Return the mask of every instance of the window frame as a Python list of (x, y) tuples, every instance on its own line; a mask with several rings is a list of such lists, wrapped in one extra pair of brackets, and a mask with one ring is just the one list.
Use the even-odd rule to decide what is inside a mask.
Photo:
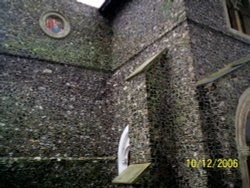
[(226, 26), (228, 29), (228, 31), (234, 35), (236, 35), (242, 38), (244, 38), (248, 40), (250, 40), (250, 35), (247, 34), (243, 32), (236, 29), (232, 28), (230, 20), (230, 18), (228, 10), (226, 1), (228, 0), (222, 0), (224, 11), (225, 18), (226, 22)]

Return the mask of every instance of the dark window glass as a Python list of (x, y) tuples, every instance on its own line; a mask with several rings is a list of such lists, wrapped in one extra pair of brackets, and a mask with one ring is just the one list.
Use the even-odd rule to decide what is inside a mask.
[(250, 35), (250, 1), (248, 0), (226, 0), (226, 3), (228, 11), (230, 23), (232, 28), (248, 35)]
[(250, 144), (250, 116), (247, 121), (246, 130), (246, 141), (249, 146)]

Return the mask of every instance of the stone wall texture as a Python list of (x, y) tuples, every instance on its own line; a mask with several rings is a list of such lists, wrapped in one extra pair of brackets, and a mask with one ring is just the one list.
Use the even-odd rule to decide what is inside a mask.
[[(1, 162), (0, 173), (2, 178), (0, 187), (35, 187), (39, 185), (43, 187), (82, 187), (100, 187), (110, 184), (116, 173), (116, 162), (115, 158), (117, 146), (113, 143), (117, 141), (118, 133), (107, 124), (111, 118), (106, 111), (105, 88), (105, 81), (110, 75), (110, 73), (97, 72), (69, 65), (51, 63), (46, 61), (41, 61), (19, 57), (6, 55), (0, 55), (0, 62), (1, 71), (0, 82), (0, 92), (1, 96), (0, 109), (0, 133), (0, 164)], [(88, 158), (85, 164), (85, 158)], [(107, 156), (112, 158), (106, 159)]]
[(0, 158), (0, 177), (1, 183), (0, 187), (3, 188), (13, 187), (18, 188), (34, 188), (38, 187), (51, 188), (55, 188), (84, 187), (95, 187), (99, 188), (106, 187), (116, 187), (110, 183), (110, 178), (115, 176), (116, 170), (116, 165), (114, 159), (93, 159), (75, 158), (67, 159), (69, 158), (60, 159), (56, 158), (52, 159), (45, 158), (41, 159), (33, 158)]
[(153, 43), (175, 27), (177, 24), (185, 19), (185, 8), (183, 0), (164, 0), (154, 1), (146, 0), (142, 2), (136, 1), (129, 1), (113, 21), (113, 30), (112, 47), (113, 65), (118, 66), (122, 64), (135, 55), (144, 49), (144, 48)]
[[(109, 69), (108, 62), (110, 62), (110, 50), (109, 39), (112, 33), (107, 21), (102, 18), (96, 9), (82, 4), (75, 1), (59, 0), (48, 1), (32, 0), (4, 0), (0, 2), (0, 15), (1, 13), (0, 23), (1, 27), (0, 32), (1, 50), (21, 55), (30, 56), (53, 61), (62, 63), (73, 64), (99, 69)], [(39, 26), (39, 20), (42, 14), (50, 10), (57, 11), (65, 16), (69, 21), (72, 29), (69, 35), (64, 40), (53, 39), (45, 34)]]
[[(187, 168), (186, 159), (192, 159), (205, 158), (203, 139), (199, 114), (199, 106), (196, 97), (195, 77), (193, 63), (193, 59), (191, 51), (188, 27), (187, 23), (184, 23), (166, 35), (168, 39), (168, 50), (159, 61), (154, 64), (146, 74), (147, 80), (148, 103), (150, 124), (150, 137), (152, 148), (151, 154), (153, 163), (151, 173), (152, 180), (149, 184), (156, 185), (160, 185), (160, 187), (206, 187), (207, 183), (207, 179), (204, 175), (205, 171), (201, 169), (193, 169)], [(165, 41), (163, 37), (163, 42)], [(167, 176), (168, 178), (163, 178)]]
[(112, 141), (112, 129), (107, 129), (106, 119), (110, 119), (106, 114), (106, 103), (104, 98), (105, 92), (105, 81), (111, 74), (100, 72), (95, 72), (72, 66), (53, 64), (30, 59), (26, 59), (2, 55), (0, 63), (2, 73), (0, 78), (1, 86), (1, 116), (1, 156), (5, 156), (22, 157), (27, 156), (54, 157), (58, 156), (71, 157), (84, 157), (113, 155)]
[[(122, 132), (127, 125), (129, 126), (129, 130), (131, 149), (131, 163), (148, 162), (150, 154), (150, 149), (148, 136), (149, 132), (148, 131), (147, 106), (147, 99), (145, 79), (143, 75), (138, 76), (137, 78), (130, 81), (125, 81), (125, 78), (129, 75), (129, 71), (134, 69), (139, 62), (132, 61), (123, 66), (113, 74), (112, 78), (108, 80), (107, 85), (112, 87), (111, 91), (112, 95), (108, 98), (109, 104), (109, 112), (113, 114), (114, 119), (113, 123), (113, 127), (122, 134)], [(118, 143), (119, 139), (115, 142)]]
[[(187, 1), (187, 15), (190, 29), (191, 47), (193, 56), (196, 80), (199, 80), (213, 73), (219, 69), (236, 60), (250, 54), (250, 43), (249, 36), (240, 35), (229, 27), (224, 5), (224, 1), (208, 1), (204, 2), (192, 1)], [(202, 130), (204, 137), (205, 152), (208, 158), (215, 159), (221, 158), (226, 159), (238, 159), (235, 125), (236, 111), (239, 99), (242, 94), (250, 85), (250, 65), (245, 66), (213, 83), (205, 86), (201, 86), (197, 88), (197, 97), (199, 104), (200, 118), (202, 122)], [(208, 185), (211, 187), (216, 187), (219, 185), (226, 187), (241, 187), (241, 174), (238, 168), (217, 168), (213, 169), (207, 169)]]
[[(182, 0), (128, 1), (112, 21), (104, 19), (97, 10), (74, 1), (58, 0), (49, 1), (13, 0), (1, 0), (0, 5), (0, 67), (0, 187), (129, 187), (125, 185), (115, 185), (110, 182), (117, 174), (117, 154), (120, 136), (125, 127), (129, 125), (130, 149), (130, 164), (151, 162), (151, 167), (135, 187), (179, 187), (183, 188), (230, 187), (242, 187), (240, 168), (187, 168), (187, 160), (220, 159), (238, 159), (237, 143), (235, 139), (235, 117), (238, 101), (241, 95), (250, 85), (250, 65), (248, 64), (212, 83), (197, 87), (197, 82), (233, 61), (250, 54), (250, 39), (229, 28), (223, 1), (215, 0), (202, 1), (194, 0), (186, 1)], [(72, 29), (71, 33), (66, 38), (59, 40), (48, 37), (39, 27), (38, 21), (42, 13), (52, 10), (59, 11), (69, 19)], [(163, 49), (164, 53), (142, 72), (129, 80), (125, 79), (151, 57)]]
[[(10, 1), (6, 0), (0, 2), (0, 11), (1, 15), (0, 22), (0, 73), (0, 127), (0, 166), (1, 180), (0, 187), (104, 187), (112, 186), (111, 182), (117, 172), (116, 159), (117, 144), (113, 144), (120, 135), (109, 125), (112, 119), (107, 111), (107, 103), (106, 96), (109, 90), (106, 86), (106, 80), (111, 76), (110, 67), (110, 38), (112, 34), (108, 21), (103, 18), (96, 9), (84, 5), (75, 1)], [(71, 27), (71, 33), (64, 39), (54, 39), (46, 35), (39, 26), (39, 19), (43, 13), (52, 10), (57, 11), (65, 16), (69, 20)]]

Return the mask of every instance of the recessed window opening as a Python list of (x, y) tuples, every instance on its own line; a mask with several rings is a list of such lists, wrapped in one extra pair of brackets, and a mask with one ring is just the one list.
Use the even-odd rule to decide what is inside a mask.
[(232, 28), (241, 32), (245, 34), (250, 35), (250, 1), (248, 0), (226, 0), (226, 4), (231, 27)]
[(100, 8), (104, 2), (106, 0), (77, 0), (77, 1), (87, 5), (92, 6), (96, 8)]

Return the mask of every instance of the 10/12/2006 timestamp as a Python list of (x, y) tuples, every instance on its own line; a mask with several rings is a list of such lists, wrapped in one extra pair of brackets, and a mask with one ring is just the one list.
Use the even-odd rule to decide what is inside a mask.
[(193, 159), (188, 159), (187, 162), (187, 167), (190, 168), (238, 168), (239, 164), (237, 159), (199, 159), (201, 160)]

